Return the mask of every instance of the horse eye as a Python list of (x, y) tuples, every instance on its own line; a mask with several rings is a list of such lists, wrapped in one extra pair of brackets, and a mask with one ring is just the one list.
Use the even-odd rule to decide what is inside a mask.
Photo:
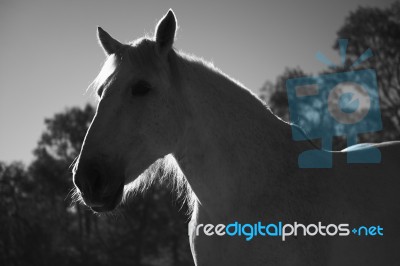
[(148, 82), (144, 81), (138, 81), (131, 89), (132, 96), (143, 96), (149, 92), (151, 88), (151, 86)]

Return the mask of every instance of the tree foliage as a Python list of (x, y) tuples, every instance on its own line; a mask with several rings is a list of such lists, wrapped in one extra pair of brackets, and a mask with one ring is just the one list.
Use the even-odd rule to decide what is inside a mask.
[[(337, 33), (338, 38), (349, 38), (349, 46), (347, 50), (347, 59), (350, 63), (355, 61), (368, 48), (372, 49), (374, 56), (361, 64), (358, 68), (372, 68), (376, 70), (378, 78), (378, 84), (380, 96), (380, 103), (384, 130), (378, 135), (381, 140), (392, 140), (400, 138), (400, 2), (396, 2), (386, 9), (382, 9), (370, 7), (360, 7), (349, 15), (346, 19), (344, 24)], [(339, 49), (336, 43), (334, 49)], [(369, 136), (371, 139), (374, 135)]]
[(0, 265), (173, 265), (193, 265), (187, 239), (187, 218), (184, 214), (185, 205), (179, 213), (179, 205), (169, 189), (161, 184), (156, 184), (146, 195), (134, 197), (126, 204), (121, 206), (114, 215), (95, 215), (87, 208), (78, 204), (72, 204), (69, 196), (72, 186), (71, 163), (78, 154), (87, 129), (94, 114), (94, 108), (89, 105), (83, 108), (72, 108), (45, 120), (46, 127), (34, 151), (35, 159), (27, 168), (20, 163), (0, 164), (0, 221), (2, 226), (0, 230)]
[[(383, 126), (383, 131), (359, 135), (360, 142), (378, 142), (382, 141), (395, 140), (400, 138), (400, 2), (395, 2), (389, 8), (383, 9), (371, 7), (360, 7), (349, 14), (341, 28), (338, 30), (336, 39), (333, 48), (339, 52), (338, 40), (343, 38), (349, 40), (347, 52), (346, 66), (341, 66), (336, 68), (323, 69), (319, 74), (333, 73), (345, 71), (371, 68), (376, 70), (377, 75)], [(288, 103), (285, 83), (287, 79), (305, 76), (310, 76), (298, 68), (287, 68), (282, 75), (278, 76), (275, 83), (267, 81), (260, 90), (260, 96), (271, 108), (273, 112), (287, 121), (289, 121)], [(345, 67), (349, 66), (358, 59), (360, 55), (369, 48), (373, 51), (374, 56), (356, 67), (351, 68)], [(340, 149), (346, 146), (341, 138), (336, 138), (334, 144), (334, 149)]]

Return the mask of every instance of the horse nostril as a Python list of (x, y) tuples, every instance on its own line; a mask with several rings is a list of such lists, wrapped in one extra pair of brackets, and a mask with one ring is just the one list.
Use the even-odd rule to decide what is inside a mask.
[(100, 173), (87, 164), (81, 164), (74, 176), (74, 183), (75, 185), (79, 190), (84, 199), (92, 199), (102, 188), (103, 182), (102, 182)]
[(74, 180), (75, 185), (79, 190), (81, 195), (84, 203), (91, 208), (98, 208), (99, 211), (103, 211), (112, 207), (114, 208), (115, 203), (118, 201), (117, 197), (123, 189), (118, 189), (118, 195), (115, 193), (117, 193), (112, 186), (111, 190), (109, 187), (110, 184), (106, 178), (106, 173), (101, 164), (100, 166), (97, 162), (81, 160), (76, 172), (75, 171)]
[(96, 172), (93, 178), (93, 183), (92, 185), (93, 191), (100, 191), (102, 188), (102, 183), (101, 176), (97, 173)]
[(105, 180), (102, 175), (97, 169), (93, 169), (93, 167), (89, 168), (86, 168), (84, 174), (86, 186), (85, 187), (85, 192), (87, 192), (86, 196), (83, 198), (87, 199), (93, 203), (101, 200), (101, 196), (104, 191), (105, 187)]

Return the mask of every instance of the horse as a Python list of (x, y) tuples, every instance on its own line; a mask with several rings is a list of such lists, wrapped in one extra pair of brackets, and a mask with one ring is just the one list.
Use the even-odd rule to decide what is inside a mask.
[[(143, 37), (131, 43), (123, 44), (98, 27), (98, 40), (107, 57), (105, 64), (91, 85), (98, 94), (97, 110), (85, 137), (80, 153), (73, 169), (73, 182), (84, 203), (96, 213), (113, 211), (130, 191), (141, 191), (150, 184), (159, 168), (168, 173), (167, 182), (175, 182), (186, 197), (192, 209), (189, 230), (189, 240), (194, 261), (197, 266), (210, 265), (394, 265), (400, 261), (399, 243), (400, 239), (400, 189), (399, 168), (400, 142), (388, 142), (374, 145), (380, 149), (382, 160), (380, 164), (346, 164), (346, 154), (361, 152), (356, 148), (333, 153), (333, 167), (329, 169), (304, 169), (298, 167), (298, 154), (316, 147), (309, 141), (293, 142), (291, 124), (280, 119), (254, 94), (244, 86), (204, 60), (177, 50), (173, 47), (177, 26), (175, 15), (171, 9), (158, 23), (153, 37)], [(278, 237), (258, 236), (249, 241), (240, 236), (198, 234), (199, 226), (238, 223), (254, 224), (259, 221), (281, 221), (292, 223), (312, 224), (318, 222), (357, 225), (379, 226), (384, 229), (383, 236), (358, 236), (326, 236), (321, 235), (288, 237), (284, 242)]]

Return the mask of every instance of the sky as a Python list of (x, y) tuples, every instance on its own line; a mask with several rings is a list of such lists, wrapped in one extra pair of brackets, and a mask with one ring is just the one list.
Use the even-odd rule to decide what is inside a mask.
[(87, 87), (96, 76), (105, 58), (96, 41), (96, 27), (100, 26), (121, 42), (129, 42), (147, 34), (153, 35), (156, 22), (171, 8), (175, 11), (179, 26), (175, 47), (179, 50), (196, 55), (214, 63), (216, 67), (237, 80), (256, 93), (268, 79), (272, 81), (288, 67), (300, 67), (308, 73), (315, 73), (325, 68), (323, 64), (315, 60), (315, 53), (320, 50), (334, 62), (340, 62), (340, 58), (332, 48), (336, 37), (336, 33), (350, 12), (360, 6), (374, 6), (384, 8), (394, 1), (386, 0), (348, 0), (344, 1), (306, 0), (273, 0), (245, 1), (225, 0), (179, 1), (114, 1), (0, 0), (0, 161), (10, 162), (16, 160), (28, 163), (34, 158), (32, 152), (45, 128), (44, 119), (73, 106), (82, 106), (88, 102), (94, 103), (94, 96), (85, 93)]

